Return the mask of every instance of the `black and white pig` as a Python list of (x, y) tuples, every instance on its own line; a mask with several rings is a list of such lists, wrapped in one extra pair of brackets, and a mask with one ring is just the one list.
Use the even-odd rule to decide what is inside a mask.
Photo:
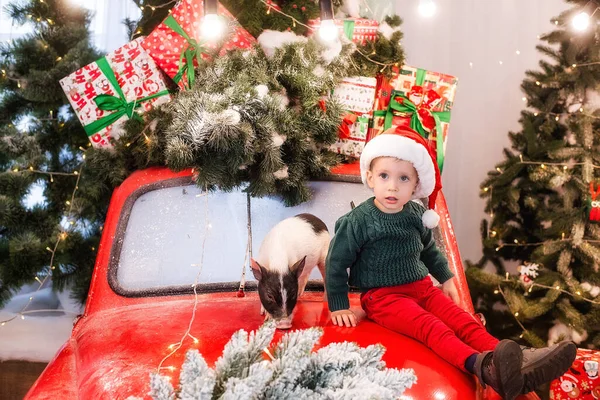
[(330, 239), (329, 232), (323, 221), (311, 214), (300, 214), (281, 221), (270, 230), (263, 240), (257, 256), (251, 260), (251, 265), (254, 276), (258, 282), (258, 291), (261, 303), (261, 314), (268, 313), (267, 318), (271, 317), (278, 321), (277, 325), (278, 329), (287, 329), (291, 328), (292, 315), (298, 298), (303, 292), (312, 270), (318, 266), (322, 276), (325, 277), (325, 260), (327, 255)]

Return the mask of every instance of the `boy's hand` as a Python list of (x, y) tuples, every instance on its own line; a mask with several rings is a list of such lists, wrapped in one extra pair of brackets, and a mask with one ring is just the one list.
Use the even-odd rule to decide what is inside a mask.
[(443, 293), (450, 297), (455, 304), (460, 305), (460, 300), (458, 292), (454, 282), (454, 278), (452, 278), (442, 284), (442, 289)]
[(347, 309), (348, 310), (339, 310), (331, 313), (331, 319), (334, 325), (341, 326), (351, 327), (355, 327), (357, 323), (356, 316), (351, 310)]

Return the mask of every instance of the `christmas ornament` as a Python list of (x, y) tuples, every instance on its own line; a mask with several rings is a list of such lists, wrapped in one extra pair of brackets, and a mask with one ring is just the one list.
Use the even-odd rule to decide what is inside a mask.
[(522, 282), (524, 286), (528, 287), (532, 285), (534, 280), (539, 274), (539, 265), (534, 263), (528, 264), (520, 265), (517, 269), (519, 272), (519, 278), (521, 282)]
[(596, 200), (600, 192), (600, 185), (596, 191), (594, 188), (594, 182), (590, 182), (590, 196), (591, 194), (590, 204), (591, 208), (589, 217), (590, 221), (600, 221), (600, 201)]

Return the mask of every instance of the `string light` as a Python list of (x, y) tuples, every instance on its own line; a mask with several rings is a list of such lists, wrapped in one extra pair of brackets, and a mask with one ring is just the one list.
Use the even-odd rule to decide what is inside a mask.
[(572, 25), (574, 29), (578, 31), (582, 31), (586, 30), (589, 26), (590, 22), (590, 15), (585, 12), (579, 12), (572, 20)]
[[(50, 262), (47, 264), (51, 266), (48, 273), (46, 273), (42, 281), (37, 275), (32, 278), (39, 284), (34, 293), (36, 293), (41, 290), (47, 281), (52, 278), (52, 273), (55, 269), (54, 262), (55, 255), (61, 240), (65, 240), (67, 237), (67, 232), (63, 231), (58, 236), (54, 245), (54, 249), (47, 245), (46, 250), (51, 253)], [(71, 196), (71, 200), (66, 202), (71, 206), (67, 212), (67, 215), (71, 215), (74, 201), (75, 194), (78, 189), (78, 184), (81, 177), (80, 173), (83, 169), (85, 163), (82, 163), (79, 170), (72, 173), (61, 173), (57, 172), (35, 171), (31, 166), (27, 171), (36, 173), (49, 174), (52, 182), (53, 182), (53, 174), (62, 175), (77, 175), (77, 180)], [(24, 319), (24, 313), (29, 313), (45, 311), (46, 310), (37, 310), (27, 311), (27, 309), (31, 303), (34, 296), (30, 296), (29, 300), (15, 316), (6, 320), (0, 321), (0, 325), (4, 326), (15, 319), (19, 316)], [(65, 312), (65, 310), (53, 310), (56, 311)]]
[(217, 0), (204, 0), (204, 15), (203, 20), (200, 27), (201, 31), (201, 36), (209, 40), (214, 40), (220, 38), (223, 34), (225, 29), (225, 25), (221, 17), (217, 14), (218, 10), (218, 4)]
[[(178, 343), (171, 345), (167, 348), (171, 351), (162, 359), (157, 367), (157, 372), (166, 367), (162, 367), (163, 363), (181, 348), (186, 337), (190, 337), (196, 344), (199, 341), (193, 336), (190, 333), (192, 325), (195, 319), (198, 302), (199, 298), (197, 290), (197, 286), (202, 270), (204, 259), (206, 240), (208, 236), (208, 227), (209, 223), (208, 220), (209, 216), (208, 211), (208, 195), (205, 196), (205, 224), (204, 237), (202, 242), (200, 264), (192, 264), (192, 266), (197, 266), (198, 270), (194, 282), (191, 286), (193, 288), (194, 296), (194, 300), (192, 314), (186, 331)], [(204, 194), (208, 193), (207, 187), (206, 189), (205, 187)]]
[(338, 38), (339, 32), (334, 20), (333, 7), (331, 0), (319, 0), (320, 12), (320, 18), (321, 20), (318, 34), (320, 38), (324, 41), (329, 42), (333, 42)]
[(433, 16), (435, 13), (437, 8), (435, 2), (432, 0), (420, 0), (418, 10), (420, 14), (421, 15), (428, 18)]

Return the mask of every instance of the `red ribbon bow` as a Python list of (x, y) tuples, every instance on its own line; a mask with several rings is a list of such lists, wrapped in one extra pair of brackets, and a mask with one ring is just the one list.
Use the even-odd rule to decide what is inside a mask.
[(600, 221), (600, 201), (596, 201), (596, 199), (600, 194), (600, 185), (596, 191), (594, 188), (594, 183), (590, 182), (591, 207), (591, 208), (589, 217), (590, 221)]
[(408, 99), (412, 101), (417, 108), (417, 113), (422, 124), (425, 129), (430, 132), (434, 129), (436, 125), (431, 111), (441, 97), (434, 89), (425, 90), (422, 86), (414, 85), (408, 93)]
[(338, 135), (340, 139), (346, 139), (350, 137), (351, 135), (351, 131), (350, 129), (357, 119), (357, 115), (353, 113), (347, 113), (344, 117), (339, 127), (338, 131)]

